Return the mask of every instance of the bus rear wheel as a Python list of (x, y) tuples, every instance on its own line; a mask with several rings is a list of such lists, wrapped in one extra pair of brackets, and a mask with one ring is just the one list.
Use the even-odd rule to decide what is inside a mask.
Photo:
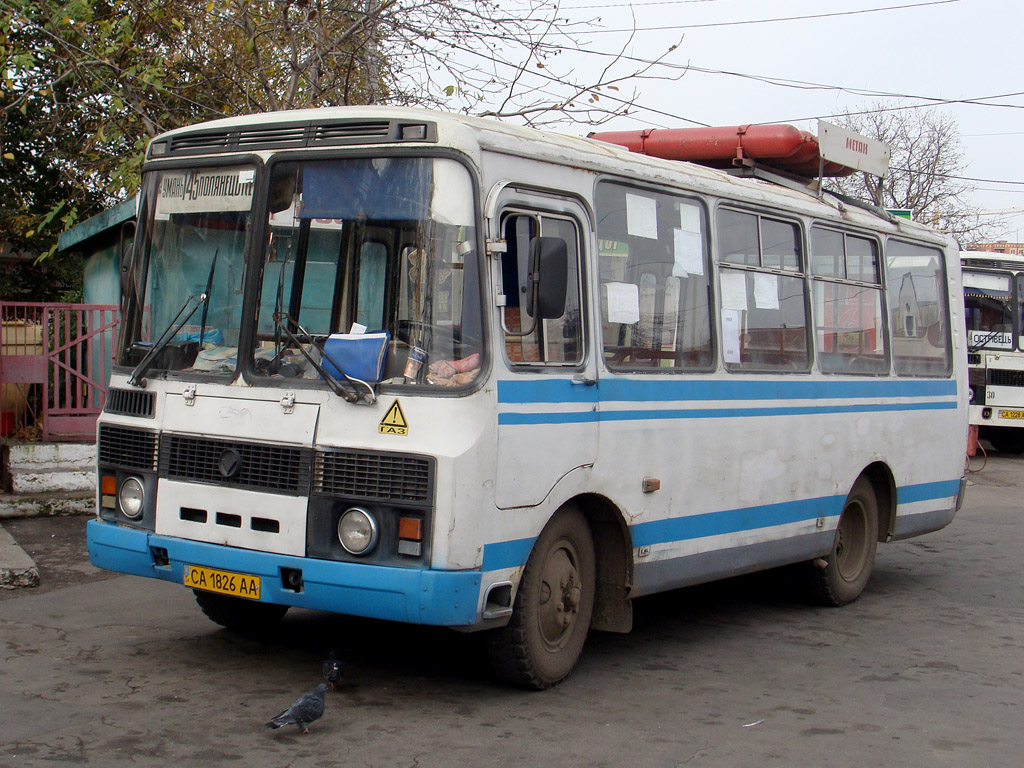
[(579, 509), (569, 506), (558, 511), (540, 535), (527, 562), (513, 606), (513, 614), (507, 626), (491, 632), (487, 642), (490, 660), (497, 675), (504, 682), (522, 687), (543, 690), (562, 681), (572, 671), (580, 656), (589, 628), (593, 608), (595, 588), (595, 554), (590, 528)]
[(288, 606), (261, 602), (199, 590), (193, 590), (197, 603), (205, 615), (214, 622), (231, 630), (242, 632), (255, 632), (265, 629), (279, 621), (288, 610)]
[(876, 555), (878, 534), (878, 509), (876, 495), (870, 482), (862, 477), (854, 484), (841, 513), (831, 551), (824, 559), (824, 568), (819, 560), (811, 564), (813, 597), (821, 604), (833, 606), (845, 605), (857, 599), (863, 591), (870, 577)]

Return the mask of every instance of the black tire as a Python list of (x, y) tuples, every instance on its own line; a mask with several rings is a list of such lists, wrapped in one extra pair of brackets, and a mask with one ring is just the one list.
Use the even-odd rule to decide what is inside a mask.
[(266, 629), (280, 620), (288, 610), (288, 606), (261, 602), (199, 590), (193, 590), (197, 603), (205, 615), (215, 623), (234, 631), (250, 633)]
[(513, 614), (507, 626), (490, 632), (487, 641), (489, 658), (497, 676), (504, 682), (521, 687), (542, 690), (557, 684), (567, 677), (578, 661), (588, 632), (593, 609), (595, 586), (595, 554), (590, 528), (581, 512), (571, 505), (559, 510), (544, 529), (534, 546), (523, 573), (513, 606)]
[(825, 558), (810, 563), (812, 596), (820, 605), (841, 606), (854, 601), (861, 595), (870, 577), (876, 555), (878, 535), (878, 513), (877, 498), (871, 483), (862, 476), (854, 485), (844, 505), (837, 528), (831, 552)]
[(991, 427), (984, 430), (981, 437), (988, 440), (998, 452), (1018, 455), (1024, 453), (1024, 428), (1002, 427)]

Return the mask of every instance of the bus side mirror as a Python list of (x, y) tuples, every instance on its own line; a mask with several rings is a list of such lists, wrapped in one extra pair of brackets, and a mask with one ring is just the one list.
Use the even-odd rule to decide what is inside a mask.
[(119, 238), (119, 251), (120, 261), (119, 266), (120, 288), (120, 304), (123, 311), (131, 284), (134, 267), (134, 236), (136, 226), (134, 222), (125, 222), (120, 229)]
[(120, 284), (122, 300), (126, 297), (130, 283), (131, 269), (133, 253), (133, 243), (129, 242), (124, 248), (121, 253), (119, 274), (120, 276)]
[(560, 238), (538, 237), (531, 239), (529, 272), (527, 286), (527, 313), (537, 319), (553, 319), (561, 317), (565, 311), (565, 301), (568, 276), (568, 251), (566, 242)]

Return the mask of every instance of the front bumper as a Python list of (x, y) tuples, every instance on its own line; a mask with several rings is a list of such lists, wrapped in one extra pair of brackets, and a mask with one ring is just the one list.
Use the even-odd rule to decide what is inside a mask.
[[(96, 567), (123, 573), (161, 579), (182, 584), (185, 564), (198, 565), (261, 577), (261, 601), (364, 617), (418, 624), (466, 627), (477, 623), (481, 580), (480, 571), (446, 571), (339, 562), (276, 554), (192, 541), (119, 526), (99, 520), (90, 520), (87, 526), (87, 541), (90, 560)], [(302, 592), (284, 588), (281, 569), (301, 569), (303, 584)]]

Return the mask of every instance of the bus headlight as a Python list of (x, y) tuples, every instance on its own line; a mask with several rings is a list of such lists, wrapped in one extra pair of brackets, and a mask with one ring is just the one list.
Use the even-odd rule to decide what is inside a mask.
[(357, 507), (352, 507), (344, 512), (338, 522), (338, 537), (342, 547), (349, 553), (353, 555), (361, 555), (368, 554), (376, 545), (379, 534), (379, 528), (373, 515), (367, 510)]
[(136, 520), (142, 515), (144, 510), (145, 494), (143, 485), (140, 480), (134, 477), (129, 477), (121, 486), (118, 496), (120, 508), (123, 514), (130, 519)]

